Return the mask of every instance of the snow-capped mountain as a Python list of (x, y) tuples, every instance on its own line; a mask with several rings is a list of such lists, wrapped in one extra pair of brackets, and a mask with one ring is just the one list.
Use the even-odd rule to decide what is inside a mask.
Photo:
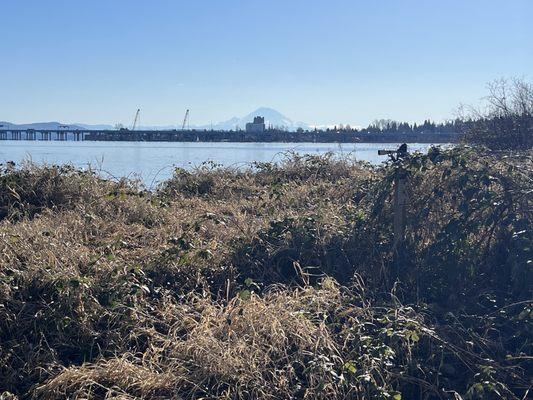
[(267, 127), (279, 128), (293, 131), (299, 128), (308, 129), (308, 125), (302, 122), (295, 122), (279, 112), (271, 108), (262, 107), (240, 118), (238, 117), (234, 117), (226, 121), (211, 125), (203, 125), (195, 126), (195, 128), (200, 129), (226, 130), (245, 129), (246, 123), (253, 121), (254, 117), (261, 116), (265, 118), (265, 123)]

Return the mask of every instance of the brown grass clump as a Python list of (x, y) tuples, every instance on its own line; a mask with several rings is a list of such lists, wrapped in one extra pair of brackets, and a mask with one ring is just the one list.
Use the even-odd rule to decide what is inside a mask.
[[(258, 164), (246, 172), (207, 165), (194, 172), (179, 171), (155, 192), (144, 191), (137, 183), (104, 181), (94, 175), (69, 168), (25, 166), (0, 172), (0, 379), (0, 398), (167, 399), (227, 398), (454, 399), (526, 399), (531, 383), (531, 196), (531, 155), (504, 156), (458, 148), (451, 150), (434, 149), (427, 155), (418, 154), (379, 169), (345, 159), (294, 155), (281, 164)], [(410, 205), (405, 247), (398, 253), (393, 252), (391, 195), (394, 177), (400, 171), (409, 176)]]
[[(245, 300), (238, 298), (224, 306), (199, 298), (190, 299), (190, 303), (170, 306), (166, 305), (168, 313), (181, 314), (182, 318), (176, 320), (176, 315), (169, 316), (173, 322), (164, 333), (149, 331), (152, 345), (142, 354), (102, 361), (95, 364), (68, 369), (39, 389), (39, 393), (65, 396), (70, 395), (91, 397), (100, 392), (102, 396), (117, 395), (150, 398), (195, 398), (204, 397), (245, 398), (276, 398), (294, 395), (296, 390), (306, 397), (312, 398), (317, 397), (323, 398), (336, 393), (337, 387), (334, 376), (318, 368), (309, 370), (309, 363), (320, 357), (336, 358), (335, 344), (323, 323), (316, 321), (302, 309), (306, 302), (316, 301), (317, 293), (293, 293), (280, 292), (268, 295), (263, 299), (253, 295)], [(304, 388), (301, 381), (303, 377), (307, 380)]]

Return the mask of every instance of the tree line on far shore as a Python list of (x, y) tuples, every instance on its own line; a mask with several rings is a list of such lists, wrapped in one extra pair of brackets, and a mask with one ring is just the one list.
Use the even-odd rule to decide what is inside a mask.
[(360, 129), (354, 128), (349, 125), (341, 125), (326, 129), (327, 132), (337, 133), (346, 133), (351, 132), (365, 135), (372, 134), (382, 134), (393, 135), (398, 134), (457, 133), (463, 135), (464, 142), (472, 144), (482, 145), (494, 150), (515, 149), (529, 149), (533, 147), (533, 84), (522, 79), (516, 79), (510, 80), (500, 79), (488, 84), (488, 95), (484, 98), (481, 107), (461, 106), (455, 119), (437, 123), (428, 119), (421, 124), (395, 121), (390, 119), (381, 119), (373, 121), (368, 127)]

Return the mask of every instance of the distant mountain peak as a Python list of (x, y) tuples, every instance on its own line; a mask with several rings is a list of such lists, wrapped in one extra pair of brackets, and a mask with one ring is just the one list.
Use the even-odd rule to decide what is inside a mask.
[[(237, 128), (244, 129), (247, 123), (253, 121), (254, 117), (261, 116), (265, 118), (265, 123), (268, 127), (281, 128), (289, 130), (295, 130), (301, 127), (308, 130), (309, 126), (307, 124), (299, 122), (294, 122), (280, 112), (270, 107), (260, 107), (252, 112), (240, 118), (238, 117), (234, 117), (228, 120), (212, 125), (212, 129), (217, 130), (232, 130)], [(211, 128), (211, 125), (207, 126), (199, 126), (196, 128), (207, 129)]]
[(282, 116), (285, 117), (280, 112), (272, 108), (266, 107), (260, 107), (251, 113), (249, 114), (254, 114), (254, 113), (270, 115)]

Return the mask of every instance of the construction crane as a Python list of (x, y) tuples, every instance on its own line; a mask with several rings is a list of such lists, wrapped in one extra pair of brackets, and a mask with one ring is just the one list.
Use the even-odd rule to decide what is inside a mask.
[(132, 127), (132, 131), (136, 129), (139, 119), (140, 109), (137, 109), (134, 120)]
[(183, 120), (182, 126), (182, 130), (185, 130), (186, 125), (187, 127), (188, 130), (189, 128), (189, 124), (188, 126), (189, 120), (189, 116), (190, 112), (189, 109), (187, 109)]

